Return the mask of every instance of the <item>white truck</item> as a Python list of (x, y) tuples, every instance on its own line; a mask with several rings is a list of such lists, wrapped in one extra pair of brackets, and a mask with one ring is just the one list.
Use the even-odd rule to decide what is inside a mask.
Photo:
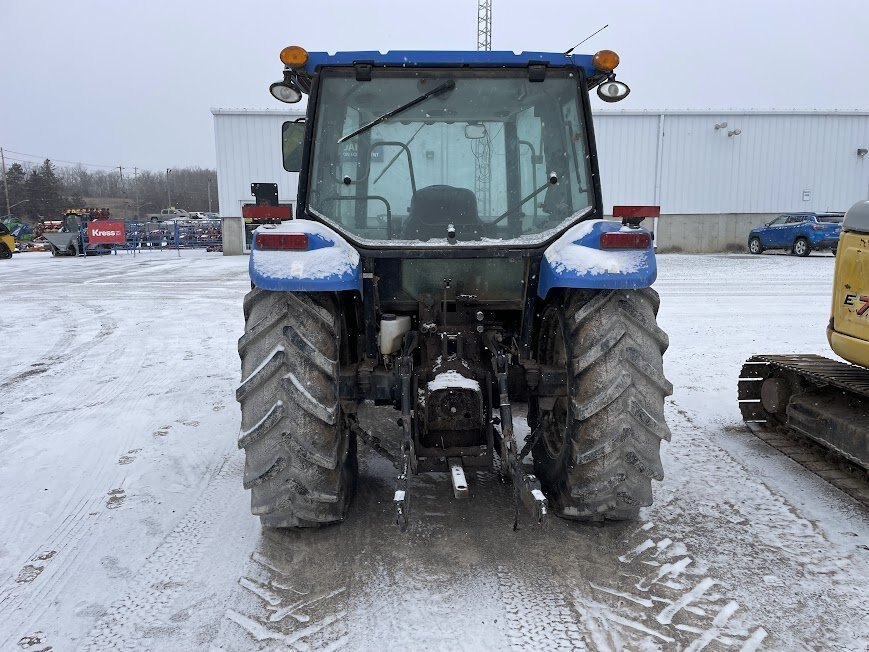
[(188, 211), (171, 207), (166, 209), (162, 209), (159, 214), (155, 213), (146, 215), (146, 219), (150, 221), (155, 222), (182, 220), (189, 220), (194, 218), (192, 216)]

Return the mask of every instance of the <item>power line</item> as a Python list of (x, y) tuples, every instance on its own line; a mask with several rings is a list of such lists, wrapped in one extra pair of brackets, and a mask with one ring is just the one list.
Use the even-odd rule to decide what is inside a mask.
[[(112, 168), (117, 169), (118, 166), (98, 166), (76, 162), (71, 162), (48, 158), (51, 162), (61, 164), (62, 167), (67, 167), (71, 164), (75, 166), (81, 165), (82, 167), (87, 168), (98, 167), (104, 169)], [(30, 165), (37, 167), (41, 164), (41, 161), (35, 161), (31, 159), (27, 159), (13, 156), (6, 156), (6, 159), (13, 161)]]
[[(8, 149), (4, 149), (5, 152), (9, 152), (23, 156), (43, 160), (49, 159), (53, 162), (64, 163), (73, 165), (77, 165), (89, 167), (97, 167), (102, 168), (117, 169), (118, 165), (108, 165), (87, 163), (79, 161), (72, 161), (54, 158), (49, 156), (40, 156)], [(32, 162), (25, 159), (10, 157), (10, 159), (25, 162)]]

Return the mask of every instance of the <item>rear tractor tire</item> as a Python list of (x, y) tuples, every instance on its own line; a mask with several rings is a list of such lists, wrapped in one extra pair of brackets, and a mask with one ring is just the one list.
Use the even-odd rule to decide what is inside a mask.
[(5, 243), (0, 243), (0, 259), (12, 259), (12, 252)]
[(664, 420), (664, 398), (672, 393), (672, 386), (663, 375), (663, 354), (668, 346), (668, 336), (655, 324), (659, 301), (653, 289), (602, 291), (567, 290), (545, 308), (539, 341), (538, 361), (567, 368), (567, 397), (556, 399), (552, 411), (532, 402), (529, 418), (534, 429), (540, 435), (533, 449), (534, 467), (555, 513), (564, 518), (591, 521), (636, 519), (640, 508), (652, 504), (651, 481), (664, 479), (659, 449), (661, 440), (670, 440), (670, 432)]
[(337, 295), (330, 293), (271, 292), (254, 287), (244, 299), (245, 331), (238, 344), (243, 380), (236, 394), (242, 410), (241, 430), (238, 445), (245, 450), (244, 487), (251, 490), (251, 510), (266, 528), (311, 527), (343, 520), (355, 487), (357, 468), (355, 437), (349, 431), (339, 406), (338, 373), (346, 347), (346, 335)]

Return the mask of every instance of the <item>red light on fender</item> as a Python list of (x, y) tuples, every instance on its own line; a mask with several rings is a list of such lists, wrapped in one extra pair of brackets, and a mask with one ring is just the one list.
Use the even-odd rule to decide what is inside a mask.
[(309, 243), (307, 234), (285, 233), (256, 233), (256, 248), (260, 250), (307, 250)]
[(660, 206), (634, 206), (614, 205), (612, 213), (613, 217), (629, 217), (634, 218), (638, 217), (643, 218), (660, 217)]
[(600, 237), (600, 247), (603, 249), (647, 249), (650, 245), (651, 241), (649, 232), (637, 232), (615, 231), (602, 233)]

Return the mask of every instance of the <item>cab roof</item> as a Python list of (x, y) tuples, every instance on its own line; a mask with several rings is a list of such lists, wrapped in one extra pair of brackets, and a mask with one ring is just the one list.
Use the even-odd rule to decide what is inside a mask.
[(599, 73), (592, 65), (592, 55), (543, 52), (481, 51), (413, 51), (397, 50), (384, 53), (376, 51), (364, 51), (342, 52), (331, 54), (324, 52), (310, 52), (304, 69), (309, 76), (315, 76), (321, 66), (349, 66), (359, 63), (370, 64), (377, 67), (456, 67), (522, 68), (532, 64), (563, 68), (568, 67), (582, 68), (588, 77)]
[(848, 230), (858, 231), (862, 233), (869, 233), (869, 200), (863, 200), (856, 203), (846, 212), (843, 224), (843, 229)]

